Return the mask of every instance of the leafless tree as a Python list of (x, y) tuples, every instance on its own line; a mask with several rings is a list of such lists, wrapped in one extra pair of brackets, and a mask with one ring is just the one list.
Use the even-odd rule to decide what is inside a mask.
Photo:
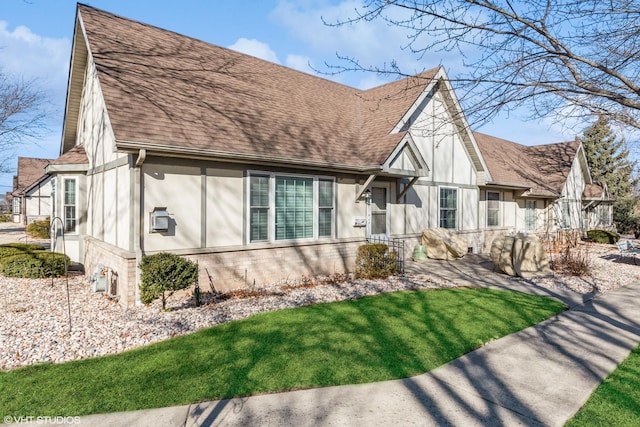
[[(406, 47), (421, 59), (439, 51), (457, 51), (464, 59), (465, 71), (450, 76), (467, 114), (473, 124), (480, 124), (494, 117), (498, 112), (523, 107), (527, 108), (532, 118), (551, 117), (561, 121), (570, 117), (593, 122), (593, 115), (606, 117), (613, 122), (640, 130), (640, 1), (635, 0), (385, 0), (365, 0), (364, 7), (355, 10), (354, 15), (329, 25), (349, 25), (365, 21), (382, 20), (408, 34)], [(342, 58), (348, 61), (339, 66), (343, 70), (364, 69), (385, 73), (406, 74), (395, 62), (385, 68), (363, 65), (355, 58)]]
[(19, 79), (13, 79), (9, 76), (0, 72), (0, 173), (7, 173), (12, 166), (7, 163), (12, 159), (16, 147), (27, 139), (39, 137), (45, 128), (46, 113), (44, 107), (46, 95), (37, 88), (35, 81), (27, 81)]

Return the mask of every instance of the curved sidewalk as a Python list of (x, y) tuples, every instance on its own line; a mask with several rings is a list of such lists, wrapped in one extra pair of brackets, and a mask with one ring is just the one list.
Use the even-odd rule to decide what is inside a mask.
[[(332, 387), (209, 402), (169, 408), (81, 417), (80, 425), (93, 426), (192, 426), (209, 425), (232, 426), (346, 426), (419, 425), (492, 426), (539, 425), (560, 426), (576, 413), (603, 379), (610, 374), (640, 341), (640, 282), (602, 295), (581, 295), (566, 291), (549, 291), (523, 282), (508, 280), (485, 270), (469, 271), (470, 266), (445, 270), (462, 284), (510, 289), (553, 296), (564, 301), (570, 309), (544, 322), (498, 340), (425, 374), (406, 379), (367, 384)], [(424, 266), (408, 266), (420, 270)]]

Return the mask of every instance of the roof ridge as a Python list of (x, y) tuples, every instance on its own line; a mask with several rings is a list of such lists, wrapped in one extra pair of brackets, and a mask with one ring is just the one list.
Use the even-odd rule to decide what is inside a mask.
[(273, 66), (282, 68), (288, 71), (297, 73), (332, 84), (356, 91), (362, 92), (362, 90), (355, 87), (303, 71), (293, 68), (255, 56), (248, 54), (208, 41), (196, 38), (188, 35), (139, 20), (130, 18), (82, 3), (78, 3), (78, 6), (93, 10), (103, 14), (110, 15), (116, 18), (135, 23), (157, 30), (188, 39), (194, 42), (205, 44), (209, 46), (221, 49), (225, 51), (265, 63)]

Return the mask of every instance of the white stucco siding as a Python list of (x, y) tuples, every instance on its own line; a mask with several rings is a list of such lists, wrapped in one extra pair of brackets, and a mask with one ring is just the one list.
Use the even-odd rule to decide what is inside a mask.
[(99, 174), (92, 174), (87, 177), (87, 201), (88, 205), (87, 228), (87, 234), (100, 240), (104, 240), (104, 208), (106, 203), (108, 203), (105, 199), (103, 173)]
[(365, 201), (355, 202), (356, 192), (356, 180), (349, 178), (338, 178), (335, 185), (336, 195), (336, 210), (335, 214), (336, 228), (336, 237), (341, 238), (365, 238), (366, 227), (358, 227), (354, 226), (356, 218), (366, 218), (366, 205)]
[(25, 213), (27, 217), (27, 221), (39, 219), (39, 220), (51, 215), (51, 191), (52, 189), (51, 178), (49, 177), (28, 192), (25, 197)]
[[(556, 217), (556, 222), (559, 228), (566, 228), (575, 229), (584, 227), (582, 213), (582, 195), (585, 187), (586, 181), (578, 156), (577, 155), (573, 162), (565, 183), (562, 190), (562, 198), (556, 202), (559, 208), (554, 210)], [(567, 219), (563, 218), (566, 214), (566, 209), (562, 205), (566, 203), (568, 206), (569, 215)]]
[[(142, 167), (144, 186), (143, 203), (142, 207), (144, 242), (144, 250), (151, 251), (172, 250), (190, 248), (199, 248), (201, 244), (201, 171), (199, 167), (160, 165), (145, 163)], [(150, 216), (155, 207), (165, 207), (170, 216), (169, 232), (150, 232)]]
[(103, 212), (103, 240), (108, 243), (117, 246), (117, 217), (118, 213), (117, 180), (117, 172), (114, 168), (103, 173), (104, 187), (103, 191), (106, 200), (110, 202), (104, 204)]
[(406, 223), (406, 234), (411, 234), (420, 233), (429, 227), (429, 212), (428, 208), (429, 190), (430, 186), (414, 185), (407, 193), (405, 197), (405, 209), (403, 219)]
[(115, 214), (116, 222), (116, 246), (122, 249), (129, 250), (133, 250), (132, 245), (130, 248), (131, 240), (131, 233), (133, 233), (133, 226), (131, 214), (132, 207), (131, 192), (131, 171), (128, 164), (116, 168), (116, 174), (117, 184), (115, 187), (115, 200), (117, 204), (117, 209)]
[(221, 169), (207, 168), (206, 184), (206, 247), (230, 246), (243, 244), (243, 225), (244, 185), (243, 170)]
[(458, 228), (461, 230), (473, 230), (478, 229), (478, 199), (479, 193), (477, 189), (462, 188), (459, 190), (458, 211), (458, 219), (459, 223)]
[(83, 145), (89, 159), (90, 168), (105, 164), (114, 161), (124, 155), (115, 152), (115, 138), (111, 127), (96, 71), (95, 66), (91, 58), (88, 59), (85, 77), (85, 82), (82, 93), (77, 133), (77, 144)]

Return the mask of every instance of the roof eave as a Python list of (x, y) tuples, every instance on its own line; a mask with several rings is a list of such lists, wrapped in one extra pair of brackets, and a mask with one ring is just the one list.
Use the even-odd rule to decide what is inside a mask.
[(261, 164), (273, 166), (293, 166), (305, 169), (318, 169), (336, 171), (364, 173), (376, 173), (382, 170), (381, 165), (352, 165), (345, 163), (313, 161), (313, 160), (261, 155), (237, 153), (189, 147), (166, 146), (166, 145), (142, 142), (116, 140), (116, 147), (118, 151), (127, 152), (137, 152), (142, 149), (147, 150), (147, 156), (190, 158), (202, 159), (233, 163), (244, 163)]

